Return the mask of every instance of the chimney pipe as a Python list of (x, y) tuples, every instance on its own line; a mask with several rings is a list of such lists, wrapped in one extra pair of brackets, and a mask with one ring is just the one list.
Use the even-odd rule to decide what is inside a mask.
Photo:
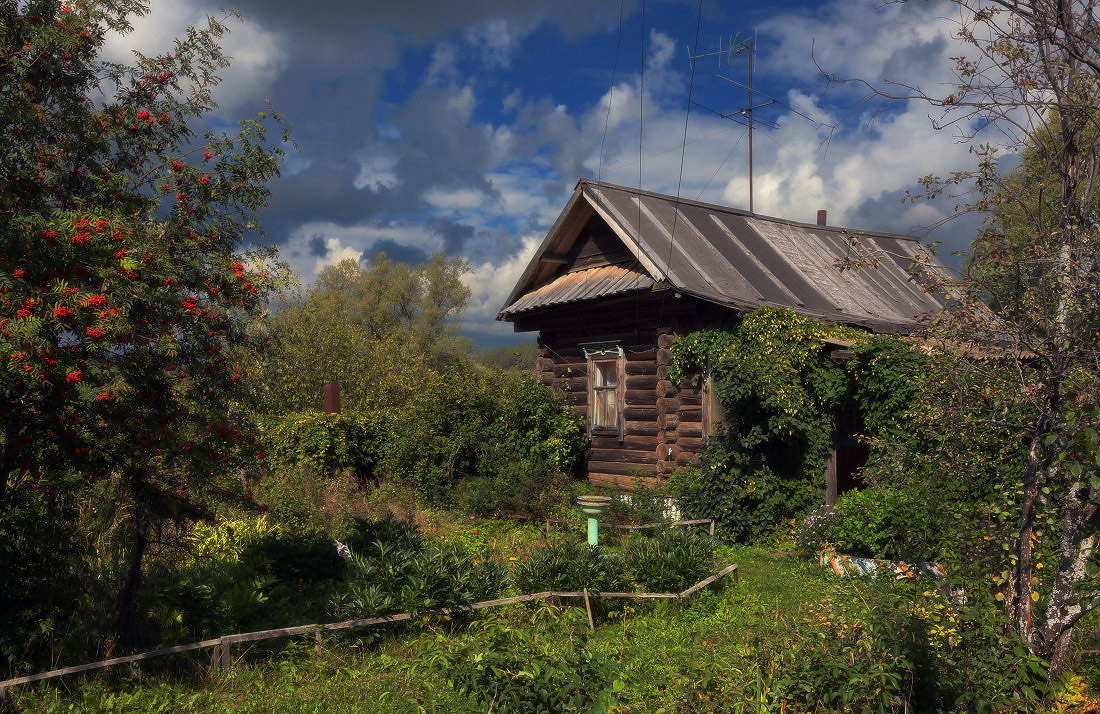
[(826, 226), (826, 219), (827, 211), (824, 209), (819, 209), (817, 212), (817, 226)]
[(323, 386), (324, 406), (324, 413), (329, 414), (336, 413), (340, 413), (341, 410), (339, 384), (335, 383), (328, 383)]

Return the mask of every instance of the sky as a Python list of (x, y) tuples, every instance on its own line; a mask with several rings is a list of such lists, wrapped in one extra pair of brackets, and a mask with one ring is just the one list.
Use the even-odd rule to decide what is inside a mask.
[[(972, 166), (971, 145), (954, 131), (932, 128), (939, 110), (917, 101), (866, 102), (866, 88), (858, 83), (829, 84), (822, 74), (914, 85), (937, 97), (951, 94), (953, 57), (962, 52), (951, 36), (958, 12), (949, 1), (927, 0), (885, 4), (877, 0), (742, 2), (738, 0), (477, 0), (311, 0), (236, 0), (244, 21), (231, 20), (224, 46), (234, 61), (214, 95), (219, 104), (211, 122), (228, 122), (266, 110), (267, 99), (286, 117), (300, 150), (290, 150), (268, 209), (261, 214), (266, 243), (280, 245), (282, 255), (307, 284), (325, 267), (348, 257), (365, 261), (382, 251), (392, 259), (415, 263), (440, 250), (468, 260), (471, 296), (462, 331), (487, 348), (535, 338), (494, 320), (499, 308), (581, 177), (748, 209), (748, 139), (743, 125), (717, 115), (749, 107), (747, 52), (729, 53), (728, 47), (755, 38), (755, 57), (754, 212), (812, 223), (818, 209), (827, 209), (830, 225), (916, 235), (940, 243), (941, 260), (958, 264), (951, 252), (965, 248), (977, 224), (973, 216), (938, 225), (954, 211), (952, 199), (903, 204), (919, 177)], [(105, 52), (111, 58), (164, 51), (185, 28), (219, 12), (223, 0), (151, 0), (152, 10), (128, 35), (110, 37)]]

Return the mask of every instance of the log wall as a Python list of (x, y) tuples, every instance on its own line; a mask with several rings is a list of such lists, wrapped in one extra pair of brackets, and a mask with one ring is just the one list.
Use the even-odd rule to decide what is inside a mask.
[[(556, 316), (540, 334), (536, 370), (542, 382), (565, 395), (581, 419), (587, 419), (587, 363), (581, 343), (616, 342), (623, 347), (624, 361), (622, 377), (624, 433), (622, 441), (616, 436), (593, 435), (586, 453), (585, 474), (591, 483), (629, 488), (639, 483), (653, 484), (667, 478), (674, 468), (697, 462), (702, 446), (702, 392), (688, 383), (675, 384), (669, 379), (670, 347), (676, 336), (701, 328), (706, 321), (693, 302), (679, 299), (659, 306), (636, 305), (624, 310), (594, 309)], [(624, 314), (643, 317), (624, 321)], [(657, 314), (666, 317), (658, 325)]]

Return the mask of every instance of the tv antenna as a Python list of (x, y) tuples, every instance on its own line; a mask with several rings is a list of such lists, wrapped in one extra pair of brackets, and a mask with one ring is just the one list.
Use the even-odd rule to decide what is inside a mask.
[[(753, 136), (754, 126), (758, 123), (770, 129), (778, 129), (778, 121), (765, 117), (757, 117), (756, 110), (773, 105), (778, 105), (811, 122), (815, 121), (776, 98), (753, 88), (753, 83), (756, 48), (755, 32), (752, 39), (741, 39), (740, 35), (729, 38), (724, 47), (720, 37), (718, 50), (693, 55), (689, 54), (689, 59), (693, 67), (697, 61), (712, 57), (717, 58), (718, 71), (715, 76), (729, 83), (748, 91), (748, 104), (728, 112), (720, 111), (692, 99), (690, 103), (719, 117), (747, 127), (748, 143), (749, 212), (753, 214)], [(747, 57), (748, 84), (735, 80), (723, 73), (723, 65), (729, 69), (740, 56)]]

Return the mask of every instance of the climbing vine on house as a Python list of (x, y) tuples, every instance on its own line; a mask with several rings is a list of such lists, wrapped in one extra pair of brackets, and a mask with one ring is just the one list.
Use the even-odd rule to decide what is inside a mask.
[[(708, 372), (713, 375), (716, 394), (727, 418), (724, 432), (708, 441), (700, 467), (680, 474), (674, 483), (683, 508), (692, 515), (714, 516), (731, 536), (750, 540), (771, 530), (780, 521), (801, 515), (823, 498), (825, 465), (830, 451), (834, 415), (841, 406), (858, 406), (865, 417), (862, 431), (871, 435), (896, 430), (905, 422), (900, 413), (910, 397), (904, 375), (919, 359), (901, 339), (875, 336), (851, 327), (822, 323), (782, 308), (759, 308), (729, 327), (697, 331), (674, 342), (670, 377), (675, 383), (687, 377), (699, 384)], [(824, 339), (852, 343), (853, 358), (843, 365), (828, 358)], [(878, 405), (883, 393), (890, 395), (883, 408)]]

